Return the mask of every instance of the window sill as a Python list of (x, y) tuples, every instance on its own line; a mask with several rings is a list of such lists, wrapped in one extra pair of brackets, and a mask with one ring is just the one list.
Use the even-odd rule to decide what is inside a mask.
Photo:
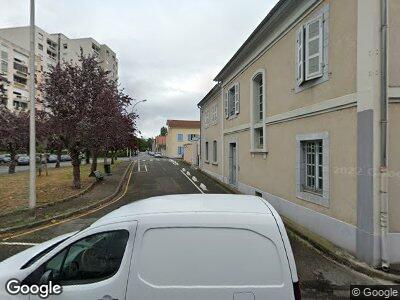
[(208, 161), (204, 161), (204, 163), (209, 164), (211, 163)]
[(218, 166), (218, 162), (212, 162), (212, 165), (217, 166)]
[(251, 148), (250, 153), (255, 154), (266, 154), (269, 152), (265, 149), (252, 149)]
[(235, 114), (230, 116), (226, 119), (229, 120), (230, 120), (234, 119), (238, 117), (238, 114)]
[(298, 191), (296, 197), (299, 199), (309, 202), (328, 208), (330, 207), (329, 198), (329, 197), (322, 195), (326, 193), (320, 194), (321, 193), (312, 192), (305, 190), (300, 190), (302, 191)]

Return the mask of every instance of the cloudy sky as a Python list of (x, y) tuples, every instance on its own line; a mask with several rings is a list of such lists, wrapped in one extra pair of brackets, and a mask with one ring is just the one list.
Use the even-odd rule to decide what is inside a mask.
[[(155, 136), (168, 119), (199, 119), (199, 112), (196, 105), (213, 85), (213, 78), (232, 56), (278, 0), (58, 0), (36, 0), (36, 24), (47, 32), (54, 33), (61, 32), (71, 38), (92, 37), (101, 43), (105, 43), (116, 52), (119, 60), (119, 73), (121, 86), (132, 96), (137, 99), (148, 99), (147, 103), (141, 103), (137, 107), (140, 118), (137, 126), (145, 137)], [(29, 0), (0, 0), (0, 27), (26, 26), (29, 22)]]

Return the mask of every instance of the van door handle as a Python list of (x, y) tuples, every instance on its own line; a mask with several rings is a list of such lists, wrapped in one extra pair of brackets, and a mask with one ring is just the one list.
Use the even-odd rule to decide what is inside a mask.
[(97, 300), (119, 300), (108, 295), (106, 295), (101, 298)]

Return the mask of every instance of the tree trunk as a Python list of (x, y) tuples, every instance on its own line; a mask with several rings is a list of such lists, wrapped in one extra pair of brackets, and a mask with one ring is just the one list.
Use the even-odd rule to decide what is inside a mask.
[(61, 157), (62, 153), (62, 148), (60, 145), (57, 149), (57, 161), (55, 167), (56, 168), (60, 168)]
[(115, 161), (115, 151), (111, 151), (111, 164), (113, 165)]
[(98, 151), (96, 150), (92, 150), (92, 158), (91, 171), (89, 176), (94, 176), (94, 172), (97, 170), (97, 165)]
[(105, 151), (104, 154), (104, 164), (108, 164), (108, 151)]
[(90, 153), (89, 149), (86, 149), (85, 152), (85, 160), (86, 164), (90, 164)]
[(17, 152), (13, 149), (10, 149), (11, 161), (10, 161), (8, 173), (11, 174), (15, 173), (16, 161), (16, 157), (15, 159), (16, 153)]
[(80, 164), (79, 151), (75, 149), (70, 149), (70, 155), (72, 160), (73, 172), (73, 185), (75, 189), (79, 189), (81, 188), (80, 173)]

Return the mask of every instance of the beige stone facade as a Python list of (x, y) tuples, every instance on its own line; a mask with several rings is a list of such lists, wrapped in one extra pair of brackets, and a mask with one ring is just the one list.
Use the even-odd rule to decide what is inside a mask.
[(172, 158), (183, 158), (184, 154), (184, 145), (190, 142), (195, 141), (199, 139), (200, 131), (200, 121), (178, 120), (168, 120), (167, 122), (168, 132), (166, 138), (166, 156)]
[[(383, 243), (387, 243), (390, 262), (400, 262), (400, 222), (400, 202), (396, 200), (400, 194), (400, 142), (395, 137), (399, 135), (400, 99), (399, 23), (400, 5), (394, 0), (389, 0), (389, 35), (388, 50), (389, 60), (388, 91), (390, 100), (389, 111), (389, 183), (388, 187), (389, 217), (388, 240), (381, 240), (380, 207), (380, 113), (381, 78), (378, 74), (381, 67), (380, 1), (368, 0), (349, 0), (301, 1), (281, 0), (214, 79), (219, 83), (199, 102), (201, 117), (201, 154), (200, 167), (206, 172), (246, 193), (259, 195), (267, 199), (284, 216), (353, 253), (360, 259), (375, 265), (379, 264), (383, 256), (380, 250)], [(218, 159), (214, 163), (211, 157), (213, 143), (217, 145)], [(210, 126), (209, 115), (216, 106), (216, 121)]]

